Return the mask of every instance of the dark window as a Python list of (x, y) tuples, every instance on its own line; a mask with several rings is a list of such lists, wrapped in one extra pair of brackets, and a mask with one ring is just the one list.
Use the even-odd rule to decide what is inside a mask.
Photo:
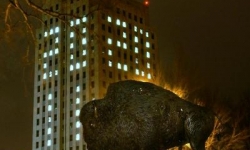
[(79, 80), (79, 73), (77, 73), (76, 76), (76, 80)]
[(77, 6), (76, 13), (79, 13), (79, 7), (78, 8)]
[(154, 34), (152, 32), (151, 37), (153, 40), (154, 38)]
[(76, 52), (76, 57), (79, 57), (80, 55), (79, 51)]
[(110, 26), (108, 28), (108, 32), (111, 33), (112, 33), (112, 30)]
[(134, 21), (137, 21), (137, 16), (135, 15), (134, 17)]
[(110, 70), (109, 74), (109, 78), (112, 78), (112, 72)]
[(105, 30), (105, 24), (102, 24), (102, 30), (106, 31)]
[(82, 87), (84, 91), (86, 89), (86, 85), (87, 84), (83, 83), (83, 87)]
[(82, 7), (82, 11), (85, 11), (86, 10), (86, 6), (84, 4)]
[(143, 18), (140, 18), (140, 23), (143, 24)]
[(121, 80), (121, 74), (118, 74), (118, 80)]
[(37, 97), (37, 103), (40, 103), (40, 97)]
[(128, 54), (124, 53), (124, 59), (127, 59), (127, 55)]
[(39, 135), (39, 130), (37, 130), (36, 133), (36, 137), (40, 136)]
[(91, 24), (91, 30), (94, 30), (94, 24)]
[(117, 35), (120, 35), (120, 29), (117, 29)]
[(106, 62), (105, 58), (102, 58), (102, 64), (105, 64)]
[(131, 15), (132, 16), (130, 12), (128, 15), (129, 19), (131, 19)]
[(86, 78), (86, 72), (83, 72), (83, 78)]

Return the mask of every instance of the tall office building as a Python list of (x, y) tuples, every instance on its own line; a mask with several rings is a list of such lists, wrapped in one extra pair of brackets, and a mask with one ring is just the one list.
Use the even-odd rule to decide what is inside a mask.
[(51, 11), (54, 18), (45, 14), (42, 17), (43, 24), (37, 31), (37, 40), (35, 52), (34, 112), (33, 121), (33, 150), (86, 150), (86, 145), (82, 137), (82, 128), (78, 118), (82, 106), (90, 100), (98, 99), (103, 97), (109, 84), (120, 80), (133, 79), (145, 81), (152, 81), (156, 75), (157, 48), (156, 37), (149, 24), (148, 3), (141, 3), (134, 0), (57, 0), (45, 2), (44, 9)]

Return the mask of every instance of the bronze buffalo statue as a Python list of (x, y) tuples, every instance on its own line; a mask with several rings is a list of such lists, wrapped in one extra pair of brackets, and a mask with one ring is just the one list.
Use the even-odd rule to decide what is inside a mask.
[(182, 99), (173, 93), (151, 83), (131, 80), (127, 80), (111, 84), (108, 88), (106, 96), (102, 99), (89, 102), (81, 108), (80, 118), (83, 128), (83, 134), (88, 150), (164, 150), (172, 147), (179, 146), (189, 143), (193, 150), (205, 150), (205, 142), (213, 130), (214, 122), (214, 116), (213, 112), (203, 107), (191, 103)]

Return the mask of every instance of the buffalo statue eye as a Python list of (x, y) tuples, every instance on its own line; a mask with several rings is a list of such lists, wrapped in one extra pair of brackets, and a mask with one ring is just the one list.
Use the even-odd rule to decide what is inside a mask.
[(89, 124), (91, 128), (95, 128), (96, 126), (96, 124), (92, 121), (90, 121)]

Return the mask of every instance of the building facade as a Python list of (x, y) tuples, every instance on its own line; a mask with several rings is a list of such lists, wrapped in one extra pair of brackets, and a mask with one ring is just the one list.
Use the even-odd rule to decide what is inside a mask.
[(149, 24), (148, 5), (132, 0), (59, 0), (57, 1), (49, 1), (44, 5), (44, 9), (49, 11), (54, 17), (47, 15), (42, 16), (43, 23), (36, 33), (37, 39), (35, 54), (34, 100), (33, 131), (33, 150), (86, 150), (86, 144), (82, 137), (82, 128), (78, 118), (82, 106), (91, 100), (98, 99), (104, 97), (107, 88), (110, 83), (121, 80), (132, 79), (146, 81), (151, 81), (156, 77), (157, 65), (157, 49), (156, 36)]

